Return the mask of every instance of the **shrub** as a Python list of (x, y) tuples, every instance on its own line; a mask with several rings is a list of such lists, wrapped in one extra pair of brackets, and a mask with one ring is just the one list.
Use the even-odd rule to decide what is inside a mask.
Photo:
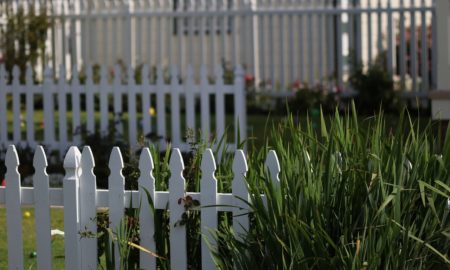
[(323, 85), (319, 84), (311, 87), (307, 85), (300, 85), (296, 88), (293, 89), (296, 90), (294, 99), (289, 102), (290, 108), (293, 112), (298, 112), (305, 113), (312, 110), (317, 110), (321, 108), (323, 112), (328, 113), (334, 112), (339, 101), (339, 97), (336, 93), (329, 91), (327, 87)]
[(399, 112), (401, 103), (400, 98), (394, 90), (394, 83), (391, 75), (386, 69), (385, 54), (381, 54), (377, 58), (374, 64), (368, 67), (365, 72), (363, 65), (359, 64), (354, 66), (354, 70), (349, 79), (351, 85), (358, 93), (355, 100), (359, 113), (370, 114), (374, 114), (379, 110), (381, 105), (386, 112)]

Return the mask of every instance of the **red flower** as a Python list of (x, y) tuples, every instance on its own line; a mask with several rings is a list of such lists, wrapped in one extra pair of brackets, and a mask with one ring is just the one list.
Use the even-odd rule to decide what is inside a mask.
[(301, 83), (300, 80), (295, 80), (292, 84), (292, 88), (297, 89), (299, 89), (301, 87)]

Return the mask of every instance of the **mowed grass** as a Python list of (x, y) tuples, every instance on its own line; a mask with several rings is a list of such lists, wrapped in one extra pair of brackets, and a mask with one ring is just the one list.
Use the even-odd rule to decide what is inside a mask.
[[(22, 208), (22, 221), (23, 243), (24, 269), (37, 269), (37, 258), (31, 255), (32, 253), (36, 251), (36, 240), (35, 213), (33, 208)], [(6, 208), (0, 208), (0, 269), (8, 269), (8, 251), (7, 238), (8, 236), (6, 220)], [(60, 236), (53, 236), (51, 245), (52, 247), (53, 269), (64, 269), (64, 238)], [(59, 208), (51, 208), (51, 228), (54, 229), (64, 230), (64, 224), (63, 209)], [(29, 213), (29, 217), (26, 213)]]

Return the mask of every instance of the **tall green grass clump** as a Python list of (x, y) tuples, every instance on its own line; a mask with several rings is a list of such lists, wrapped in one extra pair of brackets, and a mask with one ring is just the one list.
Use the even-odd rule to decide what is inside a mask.
[[(443, 146), (433, 133), (431, 124), (421, 129), (404, 113), (395, 127), (388, 127), (382, 114), (360, 121), (354, 109), (352, 113), (342, 116), (337, 114), (327, 121), (321, 116), (319, 128), (315, 129), (310, 121), (304, 126), (297, 125), (291, 117), (285, 122), (273, 127), (263, 150), (249, 154), (248, 188), (251, 195), (250, 212), (251, 228), (242, 240), (237, 240), (231, 228), (217, 231), (220, 253), (216, 251), (215, 262), (222, 269), (258, 269), (450, 269), (450, 224), (448, 215), (450, 204), (450, 134), (449, 130)], [(280, 181), (277, 185), (270, 177), (263, 165), (267, 152), (272, 149), (276, 151), (281, 165)], [(262, 197), (262, 193), (266, 194), (267, 208)]]

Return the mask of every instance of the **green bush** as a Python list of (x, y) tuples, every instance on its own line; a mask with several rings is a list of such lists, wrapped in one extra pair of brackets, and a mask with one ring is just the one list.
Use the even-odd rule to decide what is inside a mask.
[(386, 68), (385, 54), (381, 54), (377, 58), (374, 64), (370, 66), (365, 71), (363, 65), (359, 64), (354, 66), (354, 70), (351, 75), (349, 80), (352, 87), (358, 92), (355, 100), (357, 107), (359, 113), (368, 114), (375, 114), (380, 108), (381, 105), (386, 112), (399, 112), (401, 108), (401, 101), (399, 95), (394, 89), (394, 83), (391, 75)]
[(328, 90), (326, 86), (320, 84), (311, 87), (307, 85), (303, 85), (297, 89), (296, 88), (295, 97), (288, 103), (290, 104), (289, 109), (295, 112), (306, 113), (312, 110), (318, 110), (321, 108), (323, 112), (328, 113), (333, 113), (335, 109), (339, 102), (339, 96), (335, 93)]

